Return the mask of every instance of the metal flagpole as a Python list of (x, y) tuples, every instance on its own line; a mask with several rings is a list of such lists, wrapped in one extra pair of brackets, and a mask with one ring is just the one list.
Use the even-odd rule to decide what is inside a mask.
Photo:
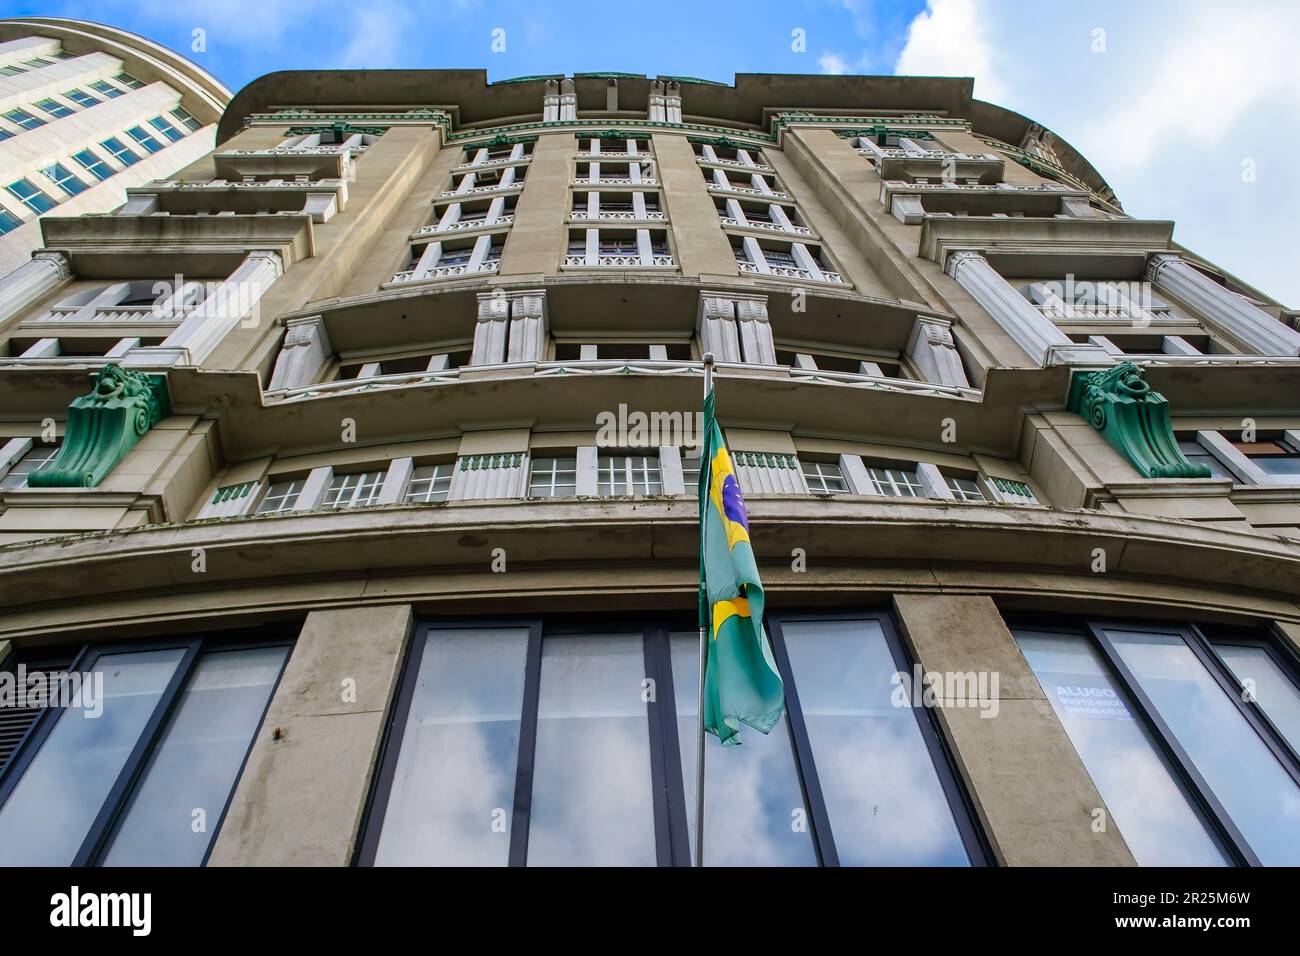
[[(697, 762), (696, 837), (694, 866), (703, 867), (705, 796), (705, 675), (708, 657), (707, 626), (700, 626), (700, 637), (698, 704)], [(704, 381), (704, 399), (711, 392), (714, 357), (711, 352), (706, 352), (703, 357)], [(708, 502), (702, 497), (700, 530), (702, 554), (704, 546), (704, 536), (707, 523), (704, 517)], [(710, 462), (701, 461), (701, 469), (710, 468)], [(707, 604), (707, 593), (703, 597)]]

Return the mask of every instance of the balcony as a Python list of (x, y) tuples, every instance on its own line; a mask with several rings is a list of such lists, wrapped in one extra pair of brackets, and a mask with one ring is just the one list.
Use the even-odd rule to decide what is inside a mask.
[[(767, 274), (775, 277), (805, 281), (822, 281), (830, 283), (844, 284), (844, 280), (839, 273), (825, 270), (821, 270), (820, 278), (809, 270), (793, 266), (769, 264)], [(741, 273), (765, 275), (756, 264), (748, 261), (738, 261), (737, 264)]]
[(629, 177), (613, 177), (603, 176), (599, 179), (583, 178), (575, 178), (571, 181), (573, 186), (582, 187), (605, 186), (659, 186), (657, 178), (649, 178), (633, 179)]
[(751, 187), (739, 186), (729, 183), (726, 187), (713, 182), (708, 182), (707, 187), (710, 193), (731, 194), (737, 194), (746, 196), (789, 201), (791, 197), (785, 192), (773, 190), (767, 192)]
[(412, 234), (412, 238), (421, 238), (431, 236), (465, 232), (477, 229), (489, 229), (509, 227), (513, 222), (513, 214), (506, 214), (491, 220), (484, 218), (463, 219), (443, 226), (436, 223), (421, 227)]
[(531, 156), (525, 155), (514, 159), (508, 157), (490, 160), (480, 163), (469, 162), (460, 164), (455, 167), (453, 172), (457, 174), (471, 172), (479, 172), (493, 170), (511, 166), (520, 166), (530, 164)]
[(308, 215), (317, 223), (324, 223), (346, 206), (348, 196), (347, 183), (344, 179), (309, 180), (272, 178), (268, 180), (253, 181), (216, 179), (204, 182), (188, 182), (180, 180), (158, 180), (141, 187), (127, 188), (127, 203), (117, 211), (119, 215), (204, 215), (213, 212), (246, 215), (287, 213)]
[(634, 211), (611, 211), (601, 210), (594, 215), (586, 210), (573, 210), (570, 215), (570, 220), (575, 222), (590, 221), (646, 221), (661, 222), (666, 221), (666, 215), (660, 210), (648, 211), (643, 215), (639, 215)]
[(741, 222), (733, 217), (727, 216), (720, 216), (720, 221), (723, 226), (735, 228), (751, 228), (788, 235), (810, 236), (814, 235), (810, 228), (793, 224), (788, 227), (768, 221), (752, 220)]
[[(906, 224), (919, 224), (926, 214), (985, 216), (1016, 214), (1034, 218), (1066, 215), (1087, 218), (1089, 192), (1053, 183), (1034, 185), (1017, 185), (1001, 182), (990, 184), (948, 181), (934, 182), (908, 182), (901, 180), (886, 180), (881, 183), (879, 201), (896, 218)], [(1091, 210), (1098, 218), (1107, 215), (1098, 210)]]
[(446, 199), (489, 194), (508, 194), (521, 191), (524, 185), (524, 181), (518, 180), (504, 185), (499, 183), (482, 186), (477, 186), (466, 189), (459, 189), (447, 190), (440, 193), (439, 199)]
[(864, 137), (855, 151), (873, 161), (882, 179), (889, 180), (944, 179), (992, 184), (1003, 181), (1004, 160), (995, 154), (967, 154), (938, 149), (922, 149), (915, 147), (882, 147)]
[(610, 160), (625, 161), (650, 161), (653, 157), (649, 151), (628, 152), (624, 151), (616, 152), (603, 150), (598, 153), (587, 150), (578, 150), (575, 155), (579, 159), (594, 161)]
[(290, 177), (305, 176), (311, 180), (334, 179), (350, 179), (354, 160), (367, 148), (359, 144), (308, 147), (299, 149), (279, 147), (263, 149), (245, 149), (220, 151), (213, 154), (216, 176), (228, 180), (239, 180), (247, 176)]
[(697, 156), (697, 163), (703, 166), (716, 166), (770, 173), (775, 171), (766, 164), (758, 162), (746, 163), (738, 160), (719, 158), (710, 159), (704, 156)]
[(640, 254), (622, 254), (598, 255), (594, 263), (589, 262), (586, 255), (565, 255), (563, 265), (567, 267), (615, 268), (675, 268), (675, 261), (672, 255), (652, 255), (649, 262), (644, 262)]
[(486, 259), (477, 266), (465, 263), (433, 267), (423, 271), (413, 269), (397, 273), (391, 278), (391, 283), (399, 283), (437, 279), (473, 274), (494, 273), (498, 271), (500, 266), (500, 258)]

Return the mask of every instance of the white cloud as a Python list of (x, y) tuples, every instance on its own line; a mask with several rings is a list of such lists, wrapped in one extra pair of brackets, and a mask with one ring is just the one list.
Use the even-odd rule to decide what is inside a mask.
[[(894, 71), (901, 74), (974, 76), (976, 96), (1021, 113), (1047, 126), (1085, 155), (1116, 191), (1130, 215), (1176, 221), (1176, 239), (1237, 276), (1290, 305), (1300, 305), (1300, 276), (1290, 224), (1300, 213), (1300, 191), (1293, 189), (1291, 169), (1300, 141), (1300, 6), (1292, 0), (1256, 0), (1227, 9), (1215, 0), (1187, 0), (1134, 3), (1129, 0), (1101, 0), (1087, 5), (1010, 4), (996, 0), (928, 0), (928, 8), (913, 20)], [(1243, 182), (1242, 162), (1253, 159), (1258, 179)]]
[(823, 53), (818, 60), (819, 66), (823, 74), (843, 75), (849, 72), (849, 66), (841, 55), (833, 53)]

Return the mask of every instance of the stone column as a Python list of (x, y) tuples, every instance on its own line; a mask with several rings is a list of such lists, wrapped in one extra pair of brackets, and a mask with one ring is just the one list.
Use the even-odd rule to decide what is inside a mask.
[(1176, 254), (1156, 254), (1151, 257), (1146, 275), (1156, 288), (1169, 293), (1190, 305), (1210, 328), (1238, 341), (1254, 353), (1269, 356), (1295, 356), (1300, 354), (1300, 333), (1212, 280)]
[(59, 252), (37, 252), (30, 260), (0, 279), (0, 323), (4, 323), (30, 307), (41, 297), (52, 291), (73, 276), (68, 257)]
[(702, 352), (712, 352), (718, 363), (739, 363), (741, 359), (738, 332), (735, 322), (734, 302), (723, 295), (701, 292), (697, 320), (697, 330)]
[(272, 390), (292, 388), (311, 384), (332, 354), (323, 318), (319, 316), (287, 320), (285, 338), (278, 355), (268, 388)]
[[(926, 672), (988, 674), (989, 701), (957, 700), (937, 708), (937, 716), (999, 864), (1010, 866), (1132, 866), (1136, 864), (1117, 826), (1109, 825), (1102, 833), (1093, 830), (1094, 812), (1106, 806), (993, 601), (988, 597), (898, 593), (893, 600), (901, 629), (914, 658)], [(992, 674), (998, 675), (997, 693), (992, 693)]]
[(213, 290), (180, 324), (160, 346), (136, 349), (127, 356), (129, 365), (175, 364), (179, 361), (188, 364), (199, 365), (221, 342), (232, 329), (256, 310), (258, 300), (285, 269), (280, 255), (274, 251), (259, 250), (250, 252), (239, 268)]
[[(383, 735), (386, 712), (397, 683), (413, 623), (409, 604), (316, 611), (308, 614), (252, 748), (209, 859), (210, 866), (347, 866), (351, 862)], [(354, 681), (355, 693), (343, 696), (344, 680)]]
[(938, 384), (969, 387), (969, 382), (952, 336), (950, 323), (944, 320), (918, 315), (906, 352), (927, 381)]
[(545, 290), (538, 290), (519, 293), (512, 297), (508, 347), (506, 361), (511, 362), (539, 362), (544, 360), (547, 340), (547, 323)]
[(1036, 362), (1045, 367), (1058, 364), (1077, 364), (1107, 366), (1114, 364), (1113, 359), (1101, 347), (1076, 344), (1049, 319), (1043, 315), (1011, 286), (977, 251), (956, 251), (948, 255), (944, 270), (967, 290), (1009, 336)]
[(769, 365), (776, 365), (774, 342), (767, 310), (767, 300), (765, 296), (735, 296), (734, 305), (743, 361), (748, 364)]
[(470, 364), (475, 366), (500, 364), (505, 360), (508, 331), (509, 309), (509, 299), (503, 292), (478, 293), (478, 315), (475, 330)]

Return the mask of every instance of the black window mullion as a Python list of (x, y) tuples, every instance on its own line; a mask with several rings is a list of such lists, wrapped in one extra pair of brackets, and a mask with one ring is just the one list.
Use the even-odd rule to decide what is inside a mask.
[(527, 861), (528, 833), (532, 796), (540, 689), (542, 642), (542, 626), (539, 620), (531, 624), (527, 652), (524, 691), (519, 741), (515, 791), (508, 858), (508, 866), (525, 866)]
[[(911, 706), (929, 755), (948, 803), (950, 811), (972, 866), (986, 866), (992, 858), (991, 848), (976, 822), (977, 814), (966, 789), (957, 777), (953, 755), (939, 725), (935, 708), (925, 706), (924, 701), (913, 701)], [(881, 613), (875, 617), (881, 626), (898, 673), (911, 677), (913, 664), (890, 615)]]
[(89, 866), (101, 850), (113, 826), (147, 759), (152, 752), (171, 712), (194, 667), (202, 642), (200, 638), (187, 642), (186, 650), (163, 691), (153, 713), (143, 729), (73, 861), (74, 866)]
[(1295, 782), (1300, 788), (1300, 766), (1293, 751), (1255, 700), (1247, 701), (1244, 696), (1244, 688), (1223, 660), (1217, 654), (1202, 631), (1195, 624), (1191, 624), (1184, 639), (1206, 668), (1227, 694), (1244, 718), (1260, 737)]
[(676, 693), (671, 657), (671, 635), (669, 629), (659, 628), (655, 635), (662, 649), (657, 682), (656, 706), (660, 714), (665, 770), (665, 783), (668, 799), (668, 821), (671, 835), (672, 863), (677, 866), (692, 866), (689, 840), (688, 814), (694, 812), (694, 806), (687, 806), (681, 755), (681, 742), (679, 738)]
[(1188, 788), (1219, 838), (1239, 864), (1260, 866), (1260, 861), (1162, 717), (1104, 631), (1096, 623), (1088, 622), (1089, 631), (1122, 688), (1139, 712), (1139, 717), (1153, 733), (1156, 743)]
[(657, 863), (661, 866), (673, 866), (678, 857), (679, 849), (676, 845), (673, 812), (681, 803), (674, 795), (680, 792), (680, 771), (678, 775), (678, 789), (674, 791), (671, 761), (677, 760), (680, 768), (680, 756), (676, 749), (676, 736), (672, 725), (676, 723), (675, 702), (671, 689), (671, 673), (667, 633), (660, 627), (650, 624), (644, 632), (643, 647), (646, 677), (651, 681), (651, 697), (646, 703), (647, 709)]
[(839, 861), (807, 731), (782, 633), (782, 618), (768, 614), (768, 628), (774, 658), (784, 685), (787, 718), (794, 747), (794, 758), (808, 814), (815, 849), (822, 866), (839, 866)]
[(377, 776), (363, 812), (364, 830), (354, 861), (357, 865), (371, 866), (374, 862), (404, 737), (404, 729), (408, 718), (425, 646), (433, 628), (426, 624), (417, 625), (414, 639), (410, 642), (390, 719), (387, 723), (377, 758)]

